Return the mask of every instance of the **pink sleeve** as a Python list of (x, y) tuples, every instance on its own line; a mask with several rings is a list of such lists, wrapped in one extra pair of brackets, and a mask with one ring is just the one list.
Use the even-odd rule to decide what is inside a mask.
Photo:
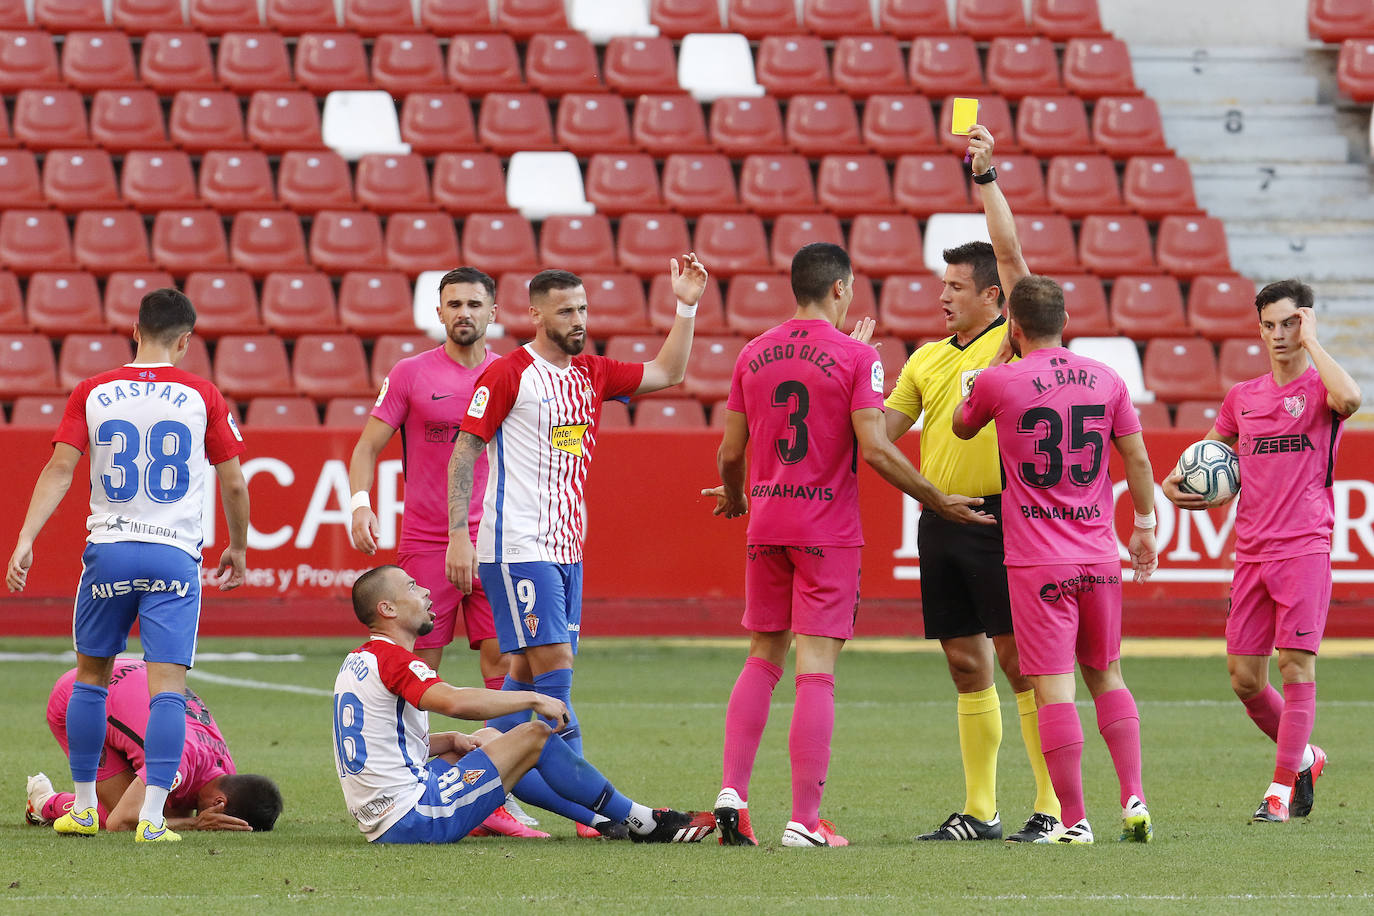
[(867, 345), (853, 348), (852, 361), (851, 412), (868, 408), (883, 409), (883, 398), (884, 376), (882, 363), (875, 348)]
[(1138, 415), (1134, 408), (1124, 382), (1118, 381), (1116, 385), (1114, 411), (1112, 419), (1113, 439), (1141, 432), (1142, 426)]
[(602, 379), (602, 401), (630, 395), (638, 389), (643, 379), (644, 363), (630, 363), (604, 357), (597, 357), (595, 361)]
[(726, 405), (727, 409), (742, 413), (746, 412), (745, 401), (742, 388), (743, 377), (750, 347), (745, 347), (741, 352), (733, 368), (730, 389)]
[(89, 444), (89, 432), (85, 412), (86, 400), (92, 387), (88, 381), (84, 381), (74, 389), (69, 397), (62, 417), (52, 440), (53, 444), (60, 442), (71, 445), (83, 453), (87, 451)]
[(962, 418), (966, 425), (980, 429), (993, 419), (998, 395), (1000, 391), (1003, 366), (996, 366), (985, 370), (978, 375), (968, 396), (963, 405)]
[(376, 403), (370, 414), (394, 429), (400, 429), (406, 421), (414, 373), (408, 370), (404, 362), (396, 364), (385, 378)]
[(1235, 416), (1235, 402), (1238, 396), (1239, 385), (1235, 385), (1228, 391), (1218, 412), (1214, 425), (1217, 432), (1224, 437), (1232, 437), (1238, 435), (1238, 428)]
[(420, 700), (425, 691), (435, 685), (443, 682), (428, 665), (412, 653), (392, 644), (374, 641), (369, 648), (377, 658), (380, 680), (390, 691), (418, 708)]
[(522, 367), (512, 358), (504, 358), (489, 366), (478, 379), (470, 405), (462, 423), (461, 430), (476, 435), (484, 441), (490, 441), (513, 406), (518, 392), (520, 374)]

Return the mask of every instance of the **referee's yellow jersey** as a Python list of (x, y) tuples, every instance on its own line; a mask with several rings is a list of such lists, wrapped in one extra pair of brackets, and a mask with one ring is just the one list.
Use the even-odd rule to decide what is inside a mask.
[(925, 418), (920, 434), (920, 472), (944, 492), (976, 497), (997, 494), (1004, 488), (994, 422), (987, 424), (970, 440), (960, 440), (952, 432), (952, 413), (959, 401), (967, 395), (976, 376), (987, 367), (1003, 343), (1006, 331), (1006, 319), (1000, 316), (966, 346), (960, 347), (953, 336), (929, 343), (917, 349), (900, 372), (897, 383), (885, 402), (885, 408), (899, 411), (916, 421), (924, 411)]

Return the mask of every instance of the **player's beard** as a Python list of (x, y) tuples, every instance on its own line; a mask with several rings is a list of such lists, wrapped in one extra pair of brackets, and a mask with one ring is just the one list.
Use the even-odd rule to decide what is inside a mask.
[(571, 332), (566, 335), (558, 335), (546, 329), (546, 333), (551, 341), (568, 355), (575, 356), (582, 353), (587, 339), (585, 330), (582, 331), (582, 336), (576, 340), (571, 339)]
[(463, 325), (453, 325), (448, 332), (448, 337), (455, 344), (461, 346), (469, 346), (485, 335), (485, 328), (479, 328), (474, 325), (467, 326)]
[(416, 635), (421, 637), (427, 635), (433, 631), (435, 624), (434, 619), (428, 619), (419, 626)]

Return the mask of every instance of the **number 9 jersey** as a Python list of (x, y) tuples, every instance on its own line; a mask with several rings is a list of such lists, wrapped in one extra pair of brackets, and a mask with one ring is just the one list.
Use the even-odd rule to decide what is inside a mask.
[(53, 440), (89, 453), (91, 481), (88, 543), (138, 541), (174, 545), (200, 561), (208, 469), (243, 453), (243, 441), (222, 394), (211, 382), (166, 364), (131, 364), (84, 380), (73, 390)]
[(863, 540), (857, 493), (857, 446), (851, 413), (864, 408), (883, 409), (884, 367), (874, 347), (848, 337), (823, 319), (793, 319), (752, 340), (742, 351), (734, 368), (727, 408), (745, 414), (752, 446), (749, 473), (748, 543), (803, 546), (862, 546)]

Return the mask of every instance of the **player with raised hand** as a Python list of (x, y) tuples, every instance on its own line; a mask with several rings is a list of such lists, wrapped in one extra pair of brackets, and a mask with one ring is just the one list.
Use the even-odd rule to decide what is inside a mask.
[[(1036, 795), (1032, 815), (1008, 841), (1033, 842), (1057, 828), (1060, 810), (1040, 746), (1037, 708), (1030, 682), (1020, 671), (1004, 566), (1003, 527), (955, 527), (934, 513), (922, 513), (918, 526), (918, 548), (921, 559), (920, 589), (925, 638), (939, 640), (957, 693), (957, 725), (966, 793), (963, 805), (934, 830), (916, 837), (920, 840), (996, 840), (1003, 836), (996, 791), (998, 753), (1002, 738), (1002, 713), (994, 675), (999, 666), (1014, 689), (1022, 738), (1035, 779)], [(951, 435), (950, 417), (980, 371), (1012, 359), (1002, 307), (1006, 294), (1027, 272), (1010, 207), (997, 184), (993, 161), (994, 139), (986, 127), (974, 124), (969, 133), (972, 173), (984, 207), (991, 244), (975, 240), (943, 251), (946, 266), (941, 301), (948, 338), (923, 345), (909, 358), (886, 402), (886, 433), (895, 441), (925, 414), (920, 436), (920, 467), (940, 489), (984, 497), (984, 512), (1001, 517), (1002, 473), (995, 432), (990, 426), (966, 443)]]
[[(1308, 743), (1315, 719), (1316, 658), (1328, 614), (1331, 589), (1331, 536), (1334, 522), (1333, 471), (1344, 420), (1361, 407), (1361, 388), (1318, 341), (1312, 289), (1294, 278), (1267, 284), (1256, 296), (1260, 336), (1267, 349), (1271, 372), (1231, 387), (1207, 438), (1221, 441), (1237, 450), (1242, 486), (1235, 516), (1235, 564), (1226, 629), (1228, 664), (1232, 687), (1252, 720), (1277, 745), (1274, 775), (1251, 822), (1282, 822), (1309, 815), (1314, 801), (1314, 786), (1326, 763), (1325, 751)], [(1206, 509), (1206, 498), (1180, 490), (1181, 475), (1175, 470), (1163, 483), (1164, 494), (1181, 509)], [(1269, 659), (1277, 647), (1283, 695), (1268, 682)]]
[[(865, 320), (850, 337), (840, 331), (853, 296), (854, 278), (848, 253), (832, 243), (810, 243), (791, 259), (791, 284), (798, 308), (793, 318), (748, 343), (735, 364), (717, 463), (723, 485), (702, 492), (716, 498), (715, 514), (732, 518), (749, 512), (744, 625), (751, 633), (749, 654), (727, 704), (721, 791), (714, 806), (722, 845), (758, 845), (748, 814), (749, 782), (774, 691), (792, 641), (797, 645), (796, 699), (789, 737), (793, 793), (792, 816), (782, 835), (783, 846), (808, 847), (849, 845), (818, 813), (829, 762), (834, 721), (835, 664), (846, 641), (852, 638), (857, 611), (862, 533), (858, 502), (856, 452), (890, 483), (953, 522), (993, 525), (993, 519), (972, 509), (982, 501), (943, 493), (922, 477), (887, 437), (882, 426), (883, 368), (875, 349), (866, 343), (873, 324)], [(752, 437), (755, 443), (746, 489), (746, 445)]]
[(1098, 725), (1117, 771), (1123, 815), (1122, 840), (1149, 842), (1154, 834), (1142, 786), (1139, 714), (1120, 672), (1121, 570), (1114, 524), (1112, 481), (1107, 472), (1108, 440), (1122, 457), (1136, 517), (1128, 548), (1136, 582), (1145, 582), (1157, 567), (1153, 475), (1136, 414), (1123, 381), (1110, 367), (1066, 350), (1061, 337), (1066, 318), (1062, 289), (1047, 277), (1027, 276), (1016, 283), (1009, 298), (1008, 336), (1021, 361), (987, 368), (953, 412), (952, 433), (967, 441), (994, 420), (1006, 481), (1004, 516), (1007, 575), (1022, 672), (1032, 680), (1039, 712), (1038, 727), (1045, 758), (1063, 814), (1063, 826), (1034, 842), (1084, 845), (1094, 842), (1083, 799), (1081, 763), (1084, 736), (1075, 704), (1074, 660), (1095, 703)]
[(245, 579), (249, 500), (238, 458), (245, 448), (225, 400), (213, 383), (175, 368), (186, 352), (197, 316), (190, 300), (176, 289), (159, 289), (144, 295), (133, 335), (138, 347), (133, 363), (84, 380), (72, 392), (54, 438), (54, 454), (40, 475), (6, 573), (10, 590), (22, 590), (33, 559), (32, 544), (69, 488), (81, 453), (90, 450), (90, 517), (73, 625), (78, 671), (65, 718), (75, 792), (74, 808), (53, 822), (58, 833), (88, 835), (98, 832), (96, 777), (106, 731), (106, 703), (113, 666), (135, 621), (139, 621), (151, 699), (146, 739), (147, 788), (134, 841), (167, 843), (180, 837), (166, 826), (163, 813), (185, 742), (185, 673), (193, 663), (201, 599), (200, 567), (205, 491), (213, 465), (228, 523), (229, 539), (213, 579), (222, 591), (237, 588)]

